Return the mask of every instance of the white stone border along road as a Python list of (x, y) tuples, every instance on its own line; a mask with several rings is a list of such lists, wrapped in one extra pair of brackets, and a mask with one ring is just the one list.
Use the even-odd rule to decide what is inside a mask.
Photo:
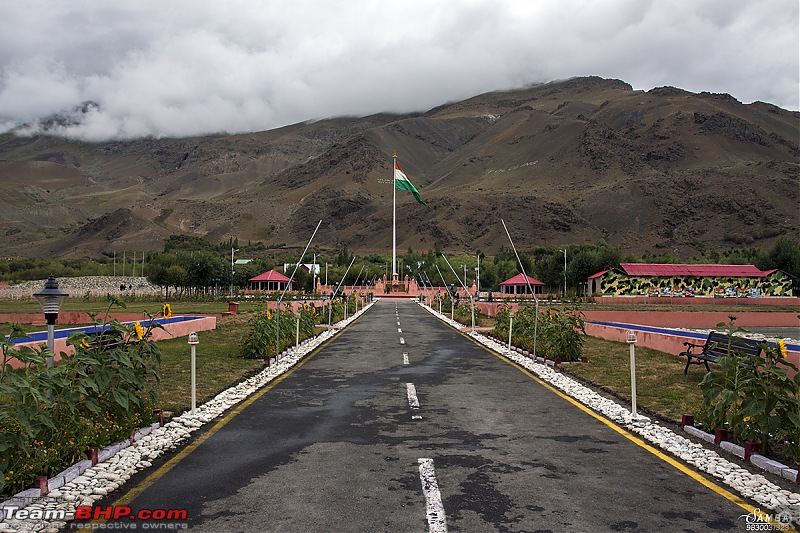
[[(290, 369), (316, 348), (335, 336), (344, 328), (359, 317), (376, 302), (372, 302), (348, 319), (334, 324), (332, 328), (302, 343), (299, 347), (286, 350), (273, 364), (259, 373), (222, 392), (193, 412), (188, 411), (159, 427), (158, 423), (138, 431), (132, 443), (126, 441), (109, 447), (99, 453), (99, 463), (93, 467), (89, 461), (82, 461), (47, 481), (51, 492), (41, 498), (39, 489), (29, 489), (0, 504), (0, 533), (9, 533), (22, 531), (55, 532), (66, 526), (66, 522), (57, 515), (64, 511), (70, 519), (79, 505), (92, 505), (125, 483), (135, 473), (151, 466), (154, 460), (188, 440), (192, 433), (244, 400)], [(22, 520), (6, 519), (9, 508), (26, 509), (30, 518)]]
[[(693, 466), (697, 470), (710, 474), (738, 493), (757, 502), (761, 510), (768, 509), (779, 523), (800, 522), (800, 494), (783, 489), (765, 478), (723, 458), (718, 453), (675, 433), (643, 416), (633, 417), (631, 411), (559, 372), (546, 364), (535, 361), (525, 354), (508, 351), (508, 346), (477, 332), (466, 332), (468, 336), (492, 351), (499, 354), (531, 372), (547, 383), (620, 426)], [(419, 304), (427, 311), (454, 328), (463, 331), (468, 327), (425, 305)], [(797, 470), (786, 469), (785, 477), (793, 480)], [(699, 436), (700, 431), (696, 430), (690, 433)]]

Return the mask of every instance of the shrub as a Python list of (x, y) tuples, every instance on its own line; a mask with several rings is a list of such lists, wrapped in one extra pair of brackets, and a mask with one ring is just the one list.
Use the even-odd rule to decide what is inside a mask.
[[(740, 442), (746, 440), (760, 442), (764, 451), (768, 452), (777, 443), (784, 443), (789, 453), (795, 461), (800, 461), (800, 374), (796, 366), (786, 360), (786, 346), (781, 340), (776, 346), (763, 344), (764, 357), (750, 356), (736, 350), (736, 334), (746, 330), (735, 327), (735, 317), (731, 317), (730, 323), (720, 323), (717, 327), (726, 327), (730, 341), (730, 356), (717, 358), (717, 369), (706, 374), (700, 385), (703, 393), (703, 404), (697, 420), (711, 429), (728, 428)], [(793, 377), (789, 377), (788, 370), (794, 371)]]
[[(150, 340), (152, 329), (161, 326), (152, 321), (144, 328), (140, 324), (124, 325), (115, 320), (95, 321), (96, 327), (93, 333), (78, 332), (69, 336), (67, 343), (75, 349), (72, 355), (62, 352), (59, 364), (52, 368), (46, 367), (46, 353), (30, 347), (15, 347), (12, 339), (25, 336), (19, 325), (7, 324), (9, 333), (2, 345), (2, 366), (0, 372), (0, 493), (11, 493), (29, 486), (38, 475), (52, 475), (81, 458), (88, 445), (102, 447), (129, 437), (131, 433), (153, 419), (152, 409), (156, 400), (155, 390), (148, 384), (148, 377), (159, 379), (160, 350), (155, 342)], [(11, 369), (12, 358), (23, 364), (23, 368)], [(112, 298), (109, 307), (116, 305), (125, 306), (118, 300)]]

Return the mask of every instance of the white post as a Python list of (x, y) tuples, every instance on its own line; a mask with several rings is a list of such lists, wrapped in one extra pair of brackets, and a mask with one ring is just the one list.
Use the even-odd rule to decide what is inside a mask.
[(510, 314), (509, 328), (509, 332), (508, 349), (509, 355), (511, 352), (512, 340), (512, 336), (513, 322), (514, 314), (512, 311)]
[(635, 350), (636, 336), (633, 331), (628, 331), (627, 336), (627, 341), (630, 347), (630, 362), (631, 384), (631, 389), (632, 405), (631, 412), (633, 417), (637, 418), (637, 400), (636, 383), (635, 360)]
[(296, 316), (297, 319), (296, 324), (296, 341), (295, 346), (298, 347), (299, 345), (299, 338), (300, 318), (300, 313), (299, 310)]
[(196, 409), (196, 345), (192, 343), (191, 348), (191, 404), (193, 413)]

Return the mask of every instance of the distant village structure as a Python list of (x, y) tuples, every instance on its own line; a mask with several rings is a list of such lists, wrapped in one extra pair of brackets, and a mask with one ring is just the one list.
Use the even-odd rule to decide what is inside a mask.
[(750, 298), (792, 296), (792, 277), (779, 270), (763, 271), (752, 265), (688, 264), (621, 263), (619, 268), (601, 271), (588, 278), (588, 295), (611, 296), (696, 296), (719, 297), (746, 297)]
[(500, 283), (499, 286), (501, 295), (530, 295), (531, 293), (528, 284), (530, 282), (530, 286), (536, 294), (540, 294), (545, 283), (520, 273)]
[(291, 291), (292, 289), (290, 278), (278, 272), (273, 269), (249, 279), (249, 290), (266, 292), (287, 290)]

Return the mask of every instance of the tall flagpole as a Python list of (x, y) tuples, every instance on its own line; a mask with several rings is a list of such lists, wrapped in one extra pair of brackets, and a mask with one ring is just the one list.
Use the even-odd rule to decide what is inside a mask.
[(392, 279), (392, 283), (396, 280), (398, 276), (396, 264), (396, 171), (395, 173), (397, 156), (395, 150), (393, 157), (392, 171), (393, 199), (393, 251), (392, 270), (393, 274)]

